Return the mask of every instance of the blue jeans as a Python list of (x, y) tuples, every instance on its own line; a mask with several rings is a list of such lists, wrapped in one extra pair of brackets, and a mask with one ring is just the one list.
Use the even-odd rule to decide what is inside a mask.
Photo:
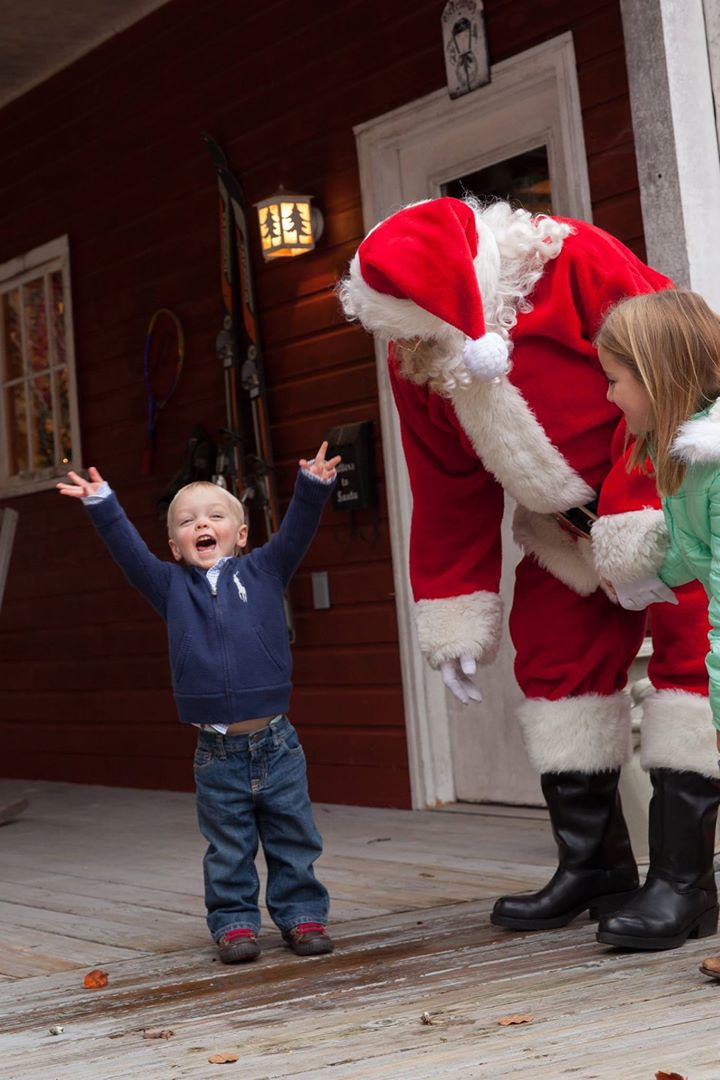
[(259, 880), (255, 864), (259, 840), (263, 848), (267, 865), (266, 905), (274, 922), (283, 933), (304, 922), (327, 922), (329, 903), (328, 891), (315, 877), (313, 864), (322, 851), (322, 841), (314, 822), (309, 798), (304, 754), (295, 729), (284, 715), (253, 734), (226, 735), (200, 730), (194, 762), (199, 828), (209, 844), (204, 859), (205, 898), (208, 928), (216, 941), (229, 930), (245, 928), (257, 933), (260, 927)]

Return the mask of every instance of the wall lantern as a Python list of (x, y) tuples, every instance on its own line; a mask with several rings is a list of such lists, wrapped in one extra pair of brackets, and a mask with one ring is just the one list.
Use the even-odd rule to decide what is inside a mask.
[(255, 204), (258, 213), (262, 252), (266, 262), (279, 257), (296, 256), (313, 250), (323, 231), (324, 222), (320, 210), (311, 206), (312, 196), (297, 194), (285, 191), (282, 186), (275, 194)]

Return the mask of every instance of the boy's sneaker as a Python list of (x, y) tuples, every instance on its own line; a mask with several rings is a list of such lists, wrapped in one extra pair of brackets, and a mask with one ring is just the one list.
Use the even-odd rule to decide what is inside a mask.
[(332, 953), (334, 945), (324, 925), (320, 923), (310, 922), (299, 924), (283, 934), (283, 938), (290, 948), (299, 956), (316, 956)]
[(261, 950), (255, 934), (249, 929), (241, 928), (227, 932), (217, 940), (220, 960), (226, 964), (240, 963), (256, 959), (260, 954)]

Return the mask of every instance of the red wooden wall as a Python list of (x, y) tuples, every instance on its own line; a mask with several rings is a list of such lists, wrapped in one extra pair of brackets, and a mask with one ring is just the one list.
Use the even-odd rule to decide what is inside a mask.
[[(184, 444), (194, 422), (213, 430), (224, 422), (222, 376), (213, 352), (219, 317), (216, 182), (199, 133), (206, 129), (220, 139), (252, 202), (279, 185), (313, 192), (326, 217), (326, 232), (317, 253), (265, 267), (256, 259), (257, 287), (270, 393), (269, 404), (281, 495), (287, 499), (298, 457), (313, 450), (330, 424), (379, 417), (374, 362), (370, 339), (343, 323), (332, 289), (363, 233), (353, 126), (444, 85), (439, 23), (444, 0), (275, 0), (251, 7), (228, 0), (174, 0), (0, 112), (0, 262), (67, 232), (70, 236), (83, 459), (108, 476), (140, 530), (157, 553), (166, 552), (164, 531), (154, 509), (155, 497), (182, 461)], [(110, 562), (77, 506), (48, 492), (13, 500), (21, 516), (0, 625), (0, 733), (4, 775), (183, 789), (191, 788), (190, 750), (194, 735), (175, 722), (162, 624)], [(379, 535), (350, 536), (346, 517), (329, 511), (292, 589), (297, 628), (293, 714), (306, 746), (313, 796), (322, 801), (408, 806), (409, 785), (382, 459), (378, 445), (381, 506)], [(596, 223), (614, 232), (642, 254), (642, 234), (618, 0), (485, 1), (491, 58), (493, 63), (568, 29), (574, 32)], [(155, 476), (140, 477), (145, 413), (141, 347), (149, 315), (161, 305), (177, 311), (187, 335), (187, 363), (178, 392), (160, 422)], [(332, 608), (312, 610), (310, 572), (329, 570)]]

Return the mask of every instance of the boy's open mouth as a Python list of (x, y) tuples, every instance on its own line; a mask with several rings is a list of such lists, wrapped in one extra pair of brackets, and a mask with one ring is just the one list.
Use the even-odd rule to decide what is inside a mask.
[(197, 550), (210, 550), (216, 546), (216, 542), (215, 538), (205, 533), (198, 538), (195, 545)]

